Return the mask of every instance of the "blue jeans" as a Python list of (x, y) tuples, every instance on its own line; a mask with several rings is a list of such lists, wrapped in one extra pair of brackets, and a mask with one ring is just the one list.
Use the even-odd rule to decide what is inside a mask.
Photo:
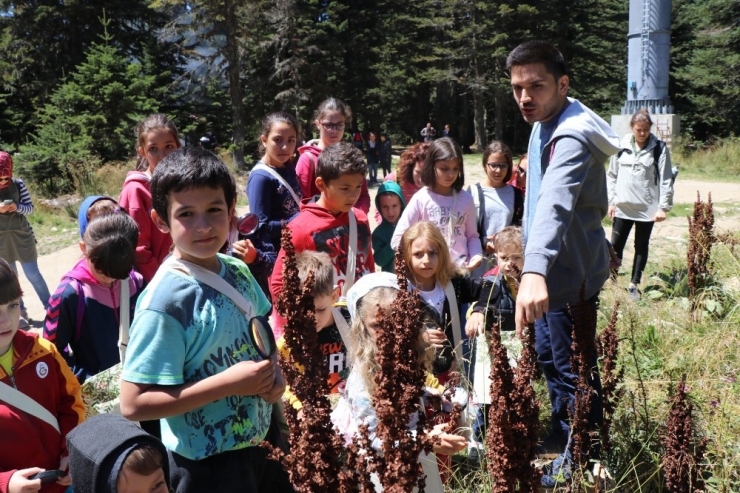
[(369, 172), (369, 181), (375, 183), (377, 182), (377, 175), (378, 161), (369, 159), (367, 160)]
[[(40, 272), (38, 266), (37, 261), (31, 262), (20, 262), (21, 266), (26, 277), (31, 284), (45, 309), (48, 307), (49, 300), (51, 296), (46, 282)], [(18, 273), (15, 262), (9, 263), (16, 273)], [(21, 308), (24, 308), (23, 303)]]
[[(535, 321), (535, 348), (539, 362), (547, 383), (551, 402), (551, 416), (553, 431), (561, 436), (566, 442), (570, 432), (568, 409), (573, 409), (575, 397), (575, 376), (571, 371), (571, 354), (573, 321), (567, 307), (557, 310), (551, 310), (545, 313), (544, 317)], [(594, 351), (589, 366), (595, 370), (590, 373), (589, 384), (597, 391), (592, 400), (592, 406), (589, 418), (589, 427), (593, 430), (602, 425), (603, 413), (601, 394), (601, 385), (597, 365), (597, 356)], [(598, 299), (598, 294), (588, 300), (589, 309), (593, 310), (593, 326), (588, 328), (590, 338), (596, 338), (596, 314)]]

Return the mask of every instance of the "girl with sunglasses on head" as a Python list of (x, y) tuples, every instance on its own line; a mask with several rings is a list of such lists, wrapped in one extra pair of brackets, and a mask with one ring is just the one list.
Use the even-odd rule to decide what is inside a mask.
[[(16, 262), (20, 262), (24, 273), (34, 289), (45, 310), (48, 305), (50, 294), (47, 284), (39, 270), (37, 260), (38, 256), (35, 236), (26, 216), (32, 213), (34, 207), (28, 190), (21, 179), (13, 178), (13, 161), (11, 155), (6, 152), (0, 152), (0, 257), (6, 260), (13, 269), (17, 272)], [(28, 328), (28, 315), (21, 299), (21, 320), (19, 328)]]
[(526, 177), (528, 166), (528, 153), (524, 153), (519, 157), (519, 161), (517, 165), (514, 169), (511, 177), (507, 183), (517, 188), (523, 192), (525, 192), (526, 188)]
[(486, 175), (484, 180), (468, 188), (473, 197), (477, 214), (477, 225), (483, 251), (487, 254), (487, 258), (478, 269), (473, 272), (473, 277), (480, 277), (493, 266), (495, 261), (493, 239), (494, 235), (509, 225), (520, 226), (522, 220), (524, 200), (523, 192), (508, 183), (513, 173), (513, 164), (512, 153), (507, 145), (499, 141), (493, 141), (486, 148), (483, 155), (482, 164)]
[[(301, 189), (303, 198), (308, 199), (320, 194), (319, 190), (315, 183), (316, 176), (315, 170), (319, 155), (327, 147), (342, 141), (346, 128), (350, 128), (352, 121), (352, 112), (349, 106), (338, 99), (331, 97), (322, 102), (317, 109), (314, 123), (319, 132), (319, 139), (308, 143), (298, 149), (300, 156), (296, 164), (296, 172)], [(361, 194), (355, 206), (367, 214), (370, 207), (370, 199), (366, 179), (362, 186)]]

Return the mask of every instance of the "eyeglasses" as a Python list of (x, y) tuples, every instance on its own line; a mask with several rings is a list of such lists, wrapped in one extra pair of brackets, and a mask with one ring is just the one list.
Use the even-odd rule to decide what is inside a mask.
[(321, 122), (320, 124), (324, 130), (329, 131), (343, 131), (345, 128), (345, 123), (343, 122), (337, 123), (325, 122)]
[(508, 163), (486, 163), (486, 165), (489, 169), (494, 170), (503, 170), (508, 169), (509, 166)]
[(519, 175), (526, 176), (527, 170), (523, 168), (520, 166), (518, 166), (517, 169)]

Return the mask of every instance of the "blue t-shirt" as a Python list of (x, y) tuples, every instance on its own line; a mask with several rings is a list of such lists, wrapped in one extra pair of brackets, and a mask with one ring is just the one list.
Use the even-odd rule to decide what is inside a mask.
[[(239, 362), (260, 359), (249, 338), (248, 318), (227, 296), (185, 274), (162, 267), (140, 296), (131, 329), (122, 378), (131, 383), (165, 385), (179, 385), (203, 380), (224, 370)], [(258, 396), (230, 396), (182, 414), (161, 419), (162, 441), (168, 449), (189, 459), (198, 460), (223, 452), (258, 445), (265, 438), (270, 422), (272, 406)], [(247, 316), (266, 315), (270, 309), (269, 303), (246, 266), (240, 261), (220, 254), (221, 267), (220, 276), (237, 289), (254, 306), (254, 313)]]

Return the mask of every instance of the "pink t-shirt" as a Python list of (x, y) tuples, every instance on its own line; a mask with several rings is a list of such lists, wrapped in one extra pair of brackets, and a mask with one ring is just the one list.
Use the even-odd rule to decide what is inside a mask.
[(476, 211), (472, 195), (464, 189), (457, 193), (457, 201), (454, 196), (446, 196), (438, 194), (423, 186), (411, 199), (398, 222), (391, 241), (392, 248), (397, 249), (403, 234), (412, 225), (420, 221), (429, 221), (437, 225), (447, 242), (452, 261), (461, 266), (469, 262), (471, 258), (477, 255), (482, 255), (482, 249), (477, 230)]

